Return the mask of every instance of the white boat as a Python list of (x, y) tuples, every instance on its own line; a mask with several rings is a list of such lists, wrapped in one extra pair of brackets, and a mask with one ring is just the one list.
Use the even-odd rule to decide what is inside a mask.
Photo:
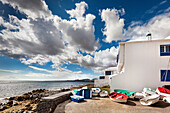
[(101, 92), (100, 93), (100, 97), (107, 97), (108, 95), (108, 91), (104, 90)]
[(160, 96), (156, 94), (152, 94), (154, 95), (143, 97), (145, 98), (140, 99), (140, 103), (143, 105), (151, 105), (158, 102), (160, 97)]
[(147, 94), (138, 92), (136, 92), (134, 98), (141, 99), (147, 96)]
[(156, 90), (157, 94), (158, 94), (163, 97), (170, 97), (170, 90), (166, 88), (162, 87), (158, 87)]
[(74, 96), (70, 96), (71, 100), (75, 102), (79, 102), (84, 101), (84, 97), (83, 96), (73, 95)]
[(151, 89), (152, 88), (145, 88), (144, 87), (143, 92), (150, 95), (156, 94), (156, 91)]
[(169, 103), (170, 103), (170, 97), (164, 97), (163, 100), (164, 102)]
[(124, 94), (113, 92), (108, 95), (111, 100), (115, 102), (126, 103), (128, 98), (128, 96)]
[(101, 90), (99, 89), (101, 88), (91, 88), (92, 90), (92, 95), (94, 96), (98, 96)]

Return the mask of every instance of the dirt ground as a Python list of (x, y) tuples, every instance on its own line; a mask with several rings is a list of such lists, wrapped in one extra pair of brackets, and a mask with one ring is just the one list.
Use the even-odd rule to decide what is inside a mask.
[(149, 106), (145, 106), (141, 105), (139, 101), (129, 100), (128, 101), (126, 104), (118, 103), (114, 102), (108, 98), (101, 98), (97, 97), (92, 99), (87, 99), (83, 102), (79, 103), (71, 102), (66, 105), (65, 106), (65, 113), (170, 113), (170, 104), (164, 102), (160, 100), (159, 102), (153, 105)]

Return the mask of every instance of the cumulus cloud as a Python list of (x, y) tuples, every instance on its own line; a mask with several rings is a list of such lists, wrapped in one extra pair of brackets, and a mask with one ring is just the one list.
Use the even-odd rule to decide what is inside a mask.
[(95, 19), (95, 16), (91, 14), (88, 14), (84, 15), (85, 11), (85, 8), (89, 6), (84, 2), (79, 2), (81, 3), (76, 3), (76, 8), (71, 10), (66, 10), (67, 13), (70, 14), (70, 20), (60, 20), (62, 21), (58, 24), (57, 25), (59, 29), (60, 29), (63, 34), (64, 39), (66, 39), (66, 43), (67, 42), (72, 46), (73, 46), (78, 49), (80, 48), (82, 51), (89, 52), (95, 51), (98, 47), (98, 43), (95, 39), (94, 31), (95, 31), (93, 24), (93, 20)]
[(106, 37), (103, 41), (110, 43), (114, 40), (121, 40), (123, 39), (123, 35), (124, 19), (122, 18), (120, 18), (120, 13), (122, 16), (125, 12), (124, 9), (119, 10), (115, 9), (110, 9), (106, 8), (108, 9), (103, 9), (101, 12), (101, 17), (102, 21), (106, 22), (105, 23), (105, 27), (103, 31), (103, 35), (107, 36)]
[(170, 35), (170, 13), (165, 13), (158, 15), (149, 20), (148, 22), (141, 25), (129, 26), (129, 27), (125, 32), (125, 36), (130, 39), (133, 40), (146, 40), (146, 34), (148, 31), (152, 33), (152, 39), (164, 39), (169, 37)]
[(104, 70), (108, 68), (109, 67), (115, 67), (117, 65), (116, 58), (117, 60), (118, 48), (116, 48), (113, 46), (114, 47), (109, 48), (111, 49), (101, 50), (97, 52), (94, 52), (94, 56), (90, 55), (82, 56), (84, 55), (77, 55), (76, 58), (74, 58), (68, 61), (71, 63), (74, 64), (79, 64), (79, 65), (87, 68), (91, 68), (95, 73), (99, 73), (103, 74)]
[[(29, 58), (33, 57), (35, 59), (39, 56), (54, 55), (62, 53), (64, 48), (65, 48), (64, 43), (60, 38), (59, 35), (59, 31), (54, 25), (53, 21), (49, 20), (50, 21), (47, 21), (43, 19), (37, 18), (37, 20), (28, 19), (24, 19), (20, 20), (16, 17), (14, 16), (9, 16), (10, 20), (11, 21), (7, 22), (1, 18), (4, 22), (3, 21), (2, 25), (5, 26), (8, 28), (3, 30), (2, 29), (0, 36), (0, 53), (11, 57), (20, 59), (23, 58)], [(7, 27), (7, 26), (15, 26), (13, 27)], [(13, 31), (10, 30), (12, 29)]]
[[(82, 71), (73, 72), (65, 68), (61, 68), (62, 64), (77, 64), (89, 68), (98, 67), (102, 67), (103, 64), (99, 65), (98, 61), (95, 61), (95, 56), (94, 56), (95, 51), (98, 47), (98, 41), (95, 40), (93, 21), (95, 18), (95, 16), (91, 14), (85, 14), (85, 11), (88, 6), (85, 2), (81, 2), (76, 4), (76, 9), (66, 10), (66, 11), (70, 16), (70, 20), (62, 19), (56, 15), (53, 15), (46, 19), (41, 15), (41, 16), (34, 17), (34, 15), (29, 15), (29, 18), (25, 19), (19, 19), (15, 16), (9, 14), (9, 21), (7, 21), (0, 16), (0, 25), (5, 27), (5, 29), (1, 30), (0, 37), (0, 54), (4, 55), (18, 59), (23, 63), (28, 65), (33, 64), (37, 64), (44, 65), (48, 62), (52, 61), (52, 67), (57, 69), (55, 71), (51, 71), (44, 69), (39, 68), (32, 66), (28, 66), (35, 70), (44, 71), (49, 73), (53, 75), (55, 73), (72, 73), (75, 75), (80, 74), (84, 76)], [(16, 3), (19, 10), (24, 9), (23, 13), (28, 14), (30, 13), (25, 11), (24, 7), (19, 6), (23, 4), (15, 2), (14, 4), (8, 1), (2, 3), (12, 4), (13, 8)], [(39, 11), (34, 11), (30, 9), (26, 9), (32, 11), (35, 15)], [(80, 53), (85, 52), (89, 55), (84, 56)], [(50, 76), (52, 75), (46, 74), (39, 74), (45, 76)], [(42, 11), (44, 6), (38, 9)]]
[(1, 0), (3, 4), (8, 4), (12, 6), (13, 8), (17, 9), (21, 12), (25, 14), (29, 17), (34, 19), (40, 17), (47, 17), (52, 15), (51, 11), (49, 10), (47, 5), (44, 0)]

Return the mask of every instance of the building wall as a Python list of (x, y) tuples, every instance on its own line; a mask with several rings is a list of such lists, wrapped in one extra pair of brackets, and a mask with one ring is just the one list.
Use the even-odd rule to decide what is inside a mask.
[(170, 65), (168, 68), (168, 63), (170, 56), (160, 56), (160, 45), (163, 44), (170, 44), (170, 41), (162, 42), (152, 42), (132, 43), (126, 43), (125, 46), (124, 73), (113, 76), (111, 80), (111, 90), (113, 90), (115, 88), (122, 88), (130, 90), (138, 91), (142, 91), (144, 87), (149, 87), (153, 89), (155, 89), (160, 86), (167, 84), (170, 84), (169, 82), (161, 82), (160, 75), (160, 70), (163, 69), (170, 69)]
[(111, 83), (109, 76), (105, 76), (105, 79), (99, 79), (94, 81), (94, 86), (97, 87), (101, 87), (110, 85), (110, 81)]

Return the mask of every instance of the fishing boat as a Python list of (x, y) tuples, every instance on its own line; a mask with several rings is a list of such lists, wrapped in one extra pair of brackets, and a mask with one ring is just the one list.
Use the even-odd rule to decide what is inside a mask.
[(101, 90), (99, 89), (101, 88), (92, 88), (92, 95), (94, 96), (98, 96)]
[(73, 91), (72, 89), (72, 94), (75, 95), (76, 95), (82, 96), (82, 89), (74, 89)]
[(143, 92), (150, 95), (156, 94), (156, 91), (151, 89), (152, 88), (145, 88), (144, 87)]
[(158, 87), (156, 90), (156, 91), (160, 96), (165, 97), (170, 97), (170, 90), (163, 87)]
[(154, 95), (143, 97), (145, 98), (140, 99), (140, 103), (143, 105), (151, 105), (158, 102), (160, 97), (160, 96), (156, 94), (152, 94)]
[(169, 103), (170, 103), (170, 97), (164, 97), (163, 100), (164, 102)]
[(71, 100), (75, 102), (79, 102), (84, 101), (84, 97), (83, 96), (73, 95), (74, 96), (70, 96)]
[(132, 95), (133, 94), (137, 92), (127, 90), (119, 89), (114, 89), (113, 92), (115, 92), (127, 95), (128, 96)]
[(104, 90), (103, 89), (100, 93), (100, 97), (107, 97), (108, 95), (108, 91)]
[(147, 94), (146, 94), (142, 92), (143, 93), (137, 92), (136, 92), (134, 96), (134, 98), (139, 99), (141, 99), (147, 96)]
[(128, 98), (128, 96), (124, 94), (113, 92), (108, 95), (109, 97), (112, 101), (117, 102), (126, 103)]

